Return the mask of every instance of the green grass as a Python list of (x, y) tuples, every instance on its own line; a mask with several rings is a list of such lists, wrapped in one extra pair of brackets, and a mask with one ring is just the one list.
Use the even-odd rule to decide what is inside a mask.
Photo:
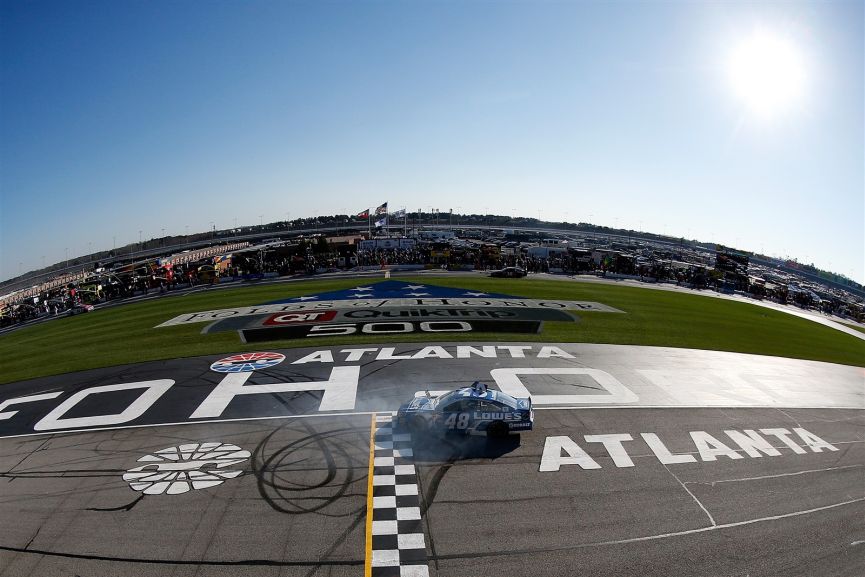
[(183, 313), (259, 304), (275, 299), (353, 287), (364, 282), (357, 279), (289, 283), (196, 293), (126, 305), (44, 323), (0, 336), (0, 358), (4, 359), (0, 383), (113, 365), (209, 354), (348, 343), (437, 341), (527, 341), (604, 343), (665, 346), (729, 351), (807, 359), (865, 367), (865, 341), (795, 316), (745, 303), (681, 293), (602, 284), (527, 279), (509, 280), (482, 277), (432, 278), (400, 278), (399, 280), (509, 294), (530, 298), (597, 301), (624, 310), (626, 314), (600, 313), (580, 313), (578, 323), (545, 322), (541, 335), (462, 333), (398, 335), (391, 337), (332, 337), (242, 345), (235, 332), (200, 335), (204, 323), (154, 329), (156, 325)]

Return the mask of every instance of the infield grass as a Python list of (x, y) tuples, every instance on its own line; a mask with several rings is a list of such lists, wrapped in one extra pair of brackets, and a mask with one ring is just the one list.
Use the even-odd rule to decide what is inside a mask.
[(579, 312), (579, 322), (545, 322), (539, 335), (488, 333), (451, 333), (307, 338), (303, 340), (284, 340), (244, 345), (235, 333), (200, 334), (206, 323), (158, 328), (153, 327), (180, 314), (215, 309), (255, 305), (282, 298), (349, 288), (381, 280), (362, 279), (316, 280), (216, 290), (166, 297), (98, 310), (88, 314), (53, 320), (0, 336), (1, 383), (94, 368), (156, 360), (212, 354), (297, 347), (396, 342), (473, 341), (520, 341), (575, 342), (664, 346), (738, 352), (814, 360), (865, 367), (865, 341), (821, 325), (780, 312), (750, 304), (692, 294), (595, 283), (565, 282), (559, 280), (507, 279), (468, 276), (451, 278), (398, 277), (404, 281), (510, 294), (527, 298), (598, 301), (621, 310), (626, 314)]

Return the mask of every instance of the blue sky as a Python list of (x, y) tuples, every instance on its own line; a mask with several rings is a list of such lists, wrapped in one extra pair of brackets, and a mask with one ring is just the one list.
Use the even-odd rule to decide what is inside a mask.
[[(390, 206), (521, 215), (633, 228), (718, 242), (800, 260), (865, 281), (865, 120), (863, 3), (529, 2), (80, 2), (5, 2), (0, 12), (0, 280), (72, 256), (146, 238), (197, 231), (270, 220), (359, 211), (389, 200)], [(726, 72), (731, 53), (754, 30), (769, 31), (793, 46), (805, 78), (799, 97), (769, 114), (755, 112), (737, 94)]]

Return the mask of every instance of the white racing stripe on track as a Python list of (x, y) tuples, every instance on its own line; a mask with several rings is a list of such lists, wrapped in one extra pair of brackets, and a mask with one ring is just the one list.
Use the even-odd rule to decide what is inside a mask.
[(708, 517), (709, 521), (713, 527), (718, 526), (714, 518), (708, 510), (703, 504), (693, 493), (687, 486), (685, 482), (681, 481), (678, 476), (673, 473), (665, 463), (663, 466), (667, 471), (681, 486), (692, 498)]
[(779, 515), (723, 524), (709, 526), (701, 528), (675, 532), (618, 540), (588, 543), (582, 544), (566, 548), (584, 548), (624, 544), (654, 540), (689, 535), (765, 522), (801, 516), (832, 509), (865, 501), (865, 497), (855, 499), (816, 508), (788, 513)]
[(807, 474), (852, 469), (865, 467), (865, 465), (858, 464), (852, 465), (806, 470), (794, 472), (760, 476), (749, 477), (728, 479), (708, 482), (698, 481), (689, 481), (684, 484), (697, 484), (714, 486), (721, 483), (739, 482), (746, 481), (760, 480), (802, 475)]
[[(559, 546), (536, 552), (548, 554), (552, 552), (635, 543), (703, 533), (765, 522), (797, 517), (837, 508), (857, 503), (865, 502), (865, 497), (845, 501), (825, 506), (778, 515), (710, 526), (694, 529), (616, 540), (603, 541)], [(533, 551), (511, 551), (505, 550), (497, 553), (483, 554), (483, 557), (507, 556), (533, 553)], [(438, 559), (459, 558), (463, 555), (439, 555)], [(865, 543), (865, 541), (854, 541), (851, 546)]]

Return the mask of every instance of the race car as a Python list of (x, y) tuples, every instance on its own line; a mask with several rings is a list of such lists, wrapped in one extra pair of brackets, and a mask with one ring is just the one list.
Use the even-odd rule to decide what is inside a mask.
[(501, 438), (515, 432), (532, 430), (534, 415), (530, 398), (515, 398), (500, 391), (491, 390), (484, 384), (476, 382), (472, 386), (450, 391), (436, 397), (427, 392), (400, 407), (396, 417), (397, 427), (406, 429), (416, 436), (429, 433), (438, 434), (450, 432)]

